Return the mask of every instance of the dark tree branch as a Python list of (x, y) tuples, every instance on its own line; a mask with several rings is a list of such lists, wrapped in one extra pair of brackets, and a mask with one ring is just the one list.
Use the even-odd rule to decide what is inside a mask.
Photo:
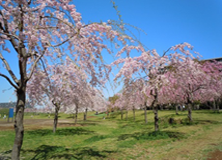
[[(16, 36), (8, 33), (2, 32), (0, 32), (2, 34), (4, 34), (8, 36), (9, 37), (13, 37), (17, 39), (17, 40), (21, 40)], [(0, 29), (2, 29), (1, 26), (0, 24)]]
[(171, 49), (171, 48), (172, 47), (168, 48), (168, 50), (163, 53), (162, 57), (164, 57), (167, 52)]
[(5, 75), (0, 73), (0, 76), (4, 77), (15, 89), (18, 89), (18, 87), (9, 79), (10, 78)]
[(4, 58), (0, 52), (0, 58), (3, 62), (5, 65), (7, 70), (14, 81), (18, 86), (19, 82), (15, 75), (12, 71), (8, 63)]
[[(52, 92), (53, 91), (51, 82), (49, 76), (49, 74), (48, 74), (44, 63), (42, 59), (40, 59), (40, 61), (42, 64), (45, 74), (47, 75), (47, 79), (50, 85), (49, 86), (50, 92)], [(47, 95), (47, 92), (46, 93)], [(48, 96), (49, 98), (49, 95)]]
[(4, 31), (8, 32), (8, 26), (7, 21), (3, 14), (1, 10), (0, 11), (0, 15), (1, 15), (3, 19), (5, 29), (4, 27)]
[(32, 74), (33, 76), (34, 70), (38, 62), (43, 56), (46, 50), (46, 47), (42, 54), (38, 57), (37, 58), (34, 63), (31, 70), (30, 75), (26, 78), (26, 82), (31, 79)]
[(31, 4), (31, 0), (29, 0), (28, 3), (29, 6)]
[(18, 39), (19, 38), (9, 33), (8, 28), (8, 23), (3, 14), (0, 9), (0, 15), (1, 15), (3, 19), (4, 25), (5, 28), (3, 28), (2, 24), (0, 24), (0, 28), (4, 33), (5, 34), (11, 39), (9, 40), (13, 46), (15, 50), (19, 53), (18, 46), (18, 45), (14, 39), (14, 38)]
[(62, 45), (67, 42), (77, 34), (76, 32), (75, 34), (70, 37), (62, 42), (58, 44), (54, 45), (51, 45), (51, 47), (58, 47)]

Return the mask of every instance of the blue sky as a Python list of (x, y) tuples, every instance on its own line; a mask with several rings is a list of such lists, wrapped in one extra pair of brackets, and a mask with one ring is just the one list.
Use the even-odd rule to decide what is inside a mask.
[[(163, 53), (165, 51), (170, 47), (178, 43), (187, 42), (193, 45), (195, 50), (201, 54), (203, 59), (222, 57), (222, 0), (136, 0), (116, 0), (116, 4), (124, 22), (142, 29), (148, 34), (146, 35), (142, 33), (138, 34), (137, 30), (133, 30), (138, 37), (140, 41), (150, 49), (156, 49), (159, 54)], [(112, 19), (117, 20), (118, 18), (115, 10), (112, 6), (112, 3), (108, 0), (75, 0), (74, 3), (77, 7), (77, 11), (81, 13), (85, 23), (97, 21), (95, 22), (106, 21)], [(13, 89), (8, 90), (12, 86), (10, 86), (6, 80), (0, 77), (0, 102), (4, 102), (15, 101), (16, 99), (15, 95), (13, 95)], [(11, 61), (17, 58), (13, 52), (6, 56), (10, 60), (12, 68), (16, 69), (18, 65)], [(0, 72), (2, 72), (2, 68), (0, 68)], [(110, 92), (110, 96), (114, 93)], [(1, 91), (6, 90), (4, 93)], [(108, 97), (108, 94), (104, 95)]]

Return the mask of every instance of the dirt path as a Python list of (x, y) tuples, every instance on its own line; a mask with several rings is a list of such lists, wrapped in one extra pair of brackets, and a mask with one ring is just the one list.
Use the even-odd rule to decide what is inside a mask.
[[(53, 125), (53, 119), (25, 119), (24, 122), (25, 130), (28, 129), (41, 129), (47, 127), (52, 127)], [(0, 121), (0, 130), (12, 130), (14, 129), (13, 125), (15, 124), (11, 122), (8, 123), (7, 121)], [(66, 127), (74, 125), (73, 120), (69, 120), (65, 119), (67, 120), (60, 119), (62, 120), (58, 120), (58, 127)]]

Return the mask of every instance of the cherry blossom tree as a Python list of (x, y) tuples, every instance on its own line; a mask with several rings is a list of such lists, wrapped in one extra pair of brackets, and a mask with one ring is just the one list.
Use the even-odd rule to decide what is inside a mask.
[[(67, 58), (64, 64), (58, 64), (49, 66), (43, 70), (36, 69), (35, 73), (34, 73), (32, 78), (28, 84), (27, 88), (27, 92), (31, 101), (34, 103), (36, 102), (40, 105), (50, 106), (53, 105), (55, 109), (54, 123), (53, 131), (55, 134), (56, 130), (58, 121), (58, 114), (62, 106), (64, 111), (68, 107), (75, 106), (76, 116), (75, 122), (77, 122), (77, 117), (78, 111), (80, 106), (89, 105), (86, 103), (90, 102), (91, 104), (92, 97), (94, 93), (87, 81), (87, 75), (68, 58)], [(38, 86), (35, 84), (39, 84)]]
[(113, 107), (117, 107), (121, 112), (121, 120), (123, 120), (123, 111), (126, 107), (127, 103), (127, 99), (125, 98), (123, 94), (119, 93), (114, 96), (118, 96), (118, 99), (116, 99), (114, 105), (113, 103)]
[[(70, 98), (75, 101), (72, 103), (74, 104), (66, 108), (66, 112), (70, 113), (75, 113), (75, 123), (77, 123), (78, 113), (79, 112), (84, 112), (83, 116), (83, 120), (86, 121), (87, 119), (87, 114), (88, 110), (91, 111), (95, 110), (100, 111), (104, 111), (106, 108), (106, 101), (100, 91), (96, 89), (89, 86), (90, 85), (84, 84), (87, 86), (85, 87), (79, 91), (77, 89), (77, 92), (79, 95), (74, 96), (74, 100), (73, 97), (72, 95)], [(80, 83), (79, 85), (81, 85)]]
[(0, 52), (0, 58), (4, 66), (4, 67), (0, 69), (5, 69), (7, 73), (1, 71), (0, 76), (7, 80), (14, 88), (17, 95), (17, 100), (15, 122), (15, 139), (12, 151), (12, 159), (19, 159), (20, 151), (22, 146), (24, 133), (23, 119), (26, 96), (26, 91), (27, 83), (31, 78), (34, 72), (36, 66), (41, 58), (45, 64), (49, 63), (49, 64), (59, 58), (63, 60), (63, 56), (69, 54), (81, 69), (85, 71), (91, 76), (90, 84), (96, 85), (100, 76), (102, 77), (107, 70), (103, 60), (101, 52), (105, 49), (110, 52), (109, 47), (103, 43), (104, 38), (110, 41), (115, 40), (124, 44), (126, 44), (129, 37), (118, 32), (112, 29), (110, 25), (106, 23), (96, 23), (84, 24), (80, 13), (76, 9), (75, 5), (69, 0), (34, 0), (36, 1), (28, 0), (16, 1), (6, 0), (0, 2), (1, 9), (0, 14), (0, 44), (4, 53), (9, 52), (14, 52), (17, 58), (19, 77), (17, 77), (8, 60)]
[[(126, 101), (128, 103), (125, 106), (126, 109), (128, 110), (132, 110), (133, 112), (133, 118), (135, 122), (135, 113), (136, 109), (140, 108), (141, 104), (142, 105), (144, 104), (141, 102), (145, 101), (141, 99), (144, 98), (143, 91), (142, 93), (143, 85), (143, 81), (142, 83), (140, 79), (134, 81), (126, 83), (125, 84), (123, 89), (121, 98), (125, 100), (122, 102)], [(124, 105), (119, 102), (119, 106)], [(146, 111), (145, 109), (145, 113), (146, 114)], [(127, 112), (126, 115), (127, 117)], [(145, 115), (145, 117), (147, 116)]]
[[(222, 88), (217, 84), (221, 83), (221, 74), (219, 70), (221, 66), (217, 64), (211, 63), (205, 62), (207, 63), (202, 63), (190, 57), (185, 57), (187, 58), (182, 60), (177, 58), (177, 62), (172, 63), (170, 67), (170, 68), (166, 74), (167, 83), (165, 85), (165, 91), (163, 91), (170, 102), (172, 102), (180, 104), (186, 104), (188, 108), (188, 118), (191, 123), (192, 121), (192, 108), (194, 104), (194, 102), (199, 101), (208, 101), (218, 94), (218, 93), (215, 88)], [(181, 51), (185, 52), (187, 51), (183, 50)]]
[(222, 66), (221, 62), (211, 61), (204, 61), (200, 62), (202, 64), (202, 68), (204, 71), (210, 78), (208, 85), (206, 87), (208, 88), (200, 90), (200, 92), (196, 93), (195, 96), (201, 103), (205, 103), (211, 101), (212, 101), (213, 105), (214, 112), (219, 112), (219, 104), (222, 94), (222, 75), (221, 70)]
[(176, 45), (167, 50), (173, 52), (169, 54), (161, 56), (155, 50), (147, 51), (141, 47), (134, 47), (130, 46), (126, 47), (120, 52), (119, 52), (118, 56), (125, 52), (129, 55), (129, 53), (132, 49), (136, 49), (142, 52), (140, 56), (132, 58), (130, 57), (120, 59), (114, 62), (113, 65), (118, 65), (124, 62), (123, 66), (117, 75), (116, 79), (123, 77), (125, 84), (130, 80), (137, 79), (144, 79), (144, 83), (143, 92), (147, 98), (146, 105), (153, 107), (154, 117), (154, 121), (155, 131), (159, 130), (158, 121), (158, 106), (163, 102), (164, 96), (163, 92), (166, 88), (170, 89), (166, 84), (169, 78), (165, 72), (167, 72), (168, 68), (173, 66), (182, 68), (181, 64), (186, 62), (187, 65), (191, 64), (195, 58), (191, 52), (192, 46), (186, 42), (182, 44)]
[[(138, 48), (139, 47), (135, 48), (135, 47), (132, 49), (136, 49), (142, 51), (141, 55), (137, 57), (132, 58), (130, 57), (126, 57), (128, 58), (118, 60), (113, 63), (114, 64), (124, 63), (124, 64), (119, 73), (117, 74), (116, 79), (117, 79), (123, 76), (126, 85), (129, 80), (130, 79), (134, 79), (135, 77), (138, 79), (145, 79), (142, 81), (146, 83), (144, 83), (143, 92), (142, 92), (146, 98), (145, 97), (146, 101), (148, 97), (149, 100), (148, 103), (154, 110), (155, 118), (154, 116), (155, 122), (155, 130), (158, 130), (158, 124), (157, 126), (158, 119), (157, 110), (156, 112), (158, 101), (158, 90), (161, 86), (162, 75), (158, 73), (160, 69), (166, 65), (167, 61), (167, 57), (162, 57), (157, 54), (156, 50), (149, 51), (145, 51), (142, 47)], [(128, 49), (127, 47), (126, 52), (128, 52), (129, 48)], [(145, 103), (147, 106), (147, 101)]]
[(115, 111), (119, 108), (116, 106), (115, 105), (116, 100), (120, 97), (116, 95), (116, 94), (114, 95), (113, 96), (108, 98), (108, 104), (109, 102), (108, 109), (109, 113), (111, 111)]

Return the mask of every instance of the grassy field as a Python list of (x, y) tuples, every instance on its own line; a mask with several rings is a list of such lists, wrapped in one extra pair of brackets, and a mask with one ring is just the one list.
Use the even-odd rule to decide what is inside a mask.
[[(121, 120), (118, 112), (112, 114), (104, 119), (105, 114), (95, 115), (92, 112), (88, 114), (88, 121), (82, 121), (84, 115), (80, 114), (78, 124), (75, 125), (71, 115), (60, 114), (58, 128), (56, 134), (52, 134), (52, 128), (53, 118), (48, 118), (47, 114), (34, 115), (32, 118), (30, 113), (25, 115), (25, 132), (21, 155), (21, 159), (30, 160), (43, 159), (41, 160), (54, 159), (113, 159), (119, 159), (164, 160), (174, 160), (178, 159), (201, 160), (207, 159), (211, 156), (219, 156), (213, 154), (215, 150), (219, 155), (222, 150), (222, 114), (214, 113), (210, 111), (199, 110), (193, 112), (193, 123), (189, 125), (187, 118), (187, 112), (185, 111), (176, 116), (175, 111), (159, 111), (160, 122), (159, 120), (160, 132), (154, 132), (153, 119), (153, 115), (152, 111), (148, 111), (148, 124), (144, 124), (144, 116), (143, 111), (136, 111), (136, 122), (133, 121), (132, 112), (129, 111), (128, 120)], [(14, 135), (13, 124), (0, 119), (0, 155), (10, 155), (14, 139)], [(169, 124), (169, 117), (174, 119), (173, 124)]]

